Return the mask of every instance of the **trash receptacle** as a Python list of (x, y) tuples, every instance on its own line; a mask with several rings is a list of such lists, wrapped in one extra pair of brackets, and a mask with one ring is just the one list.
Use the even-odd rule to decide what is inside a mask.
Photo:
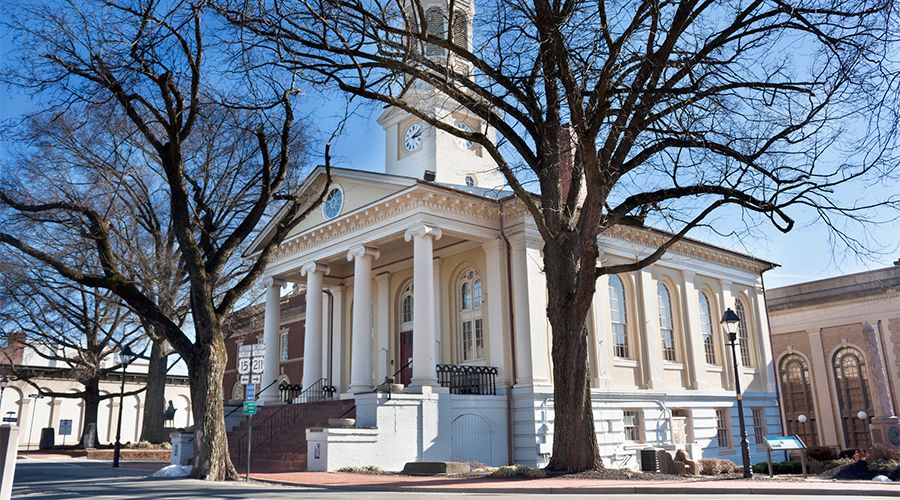
[(183, 433), (179, 433), (173, 434), (171, 438), (172, 449), (171, 454), (171, 463), (174, 465), (191, 465), (194, 452), (194, 448), (193, 444), (194, 438), (194, 433), (181, 432)]

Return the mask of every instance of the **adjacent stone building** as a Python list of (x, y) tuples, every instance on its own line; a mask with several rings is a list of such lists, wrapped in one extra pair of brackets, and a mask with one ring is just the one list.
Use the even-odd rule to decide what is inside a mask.
[(880, 443), (900, 445), (900, 429), (896, 427), (897, 403), (900, 398), (900, 260), (892, 267), (798, 284), (767, 291), (767, 304), (771, 325), (773, 350), (780, 388), (783, 418), (786, 433), (799, 435), (810, 445), (839, 446), (844, 449), (857, 449)]

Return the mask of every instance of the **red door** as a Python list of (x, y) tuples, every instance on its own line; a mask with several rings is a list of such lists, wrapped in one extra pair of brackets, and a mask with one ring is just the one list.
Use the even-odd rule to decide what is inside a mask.
[(412, 369), (410, 362), (412, 361), (413, 351), (413, 332), (411, 331), (400, 332), (400, 358), (399, 367), (404, 369), (400, 370), (399, 381), (400, 384), (409, 385), (411, 381)]

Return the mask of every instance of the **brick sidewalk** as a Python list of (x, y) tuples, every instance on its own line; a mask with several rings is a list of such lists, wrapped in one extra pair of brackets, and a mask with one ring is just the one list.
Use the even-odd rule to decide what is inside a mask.
[(749, 494), (803, 495), (814, 491), (820, 494), (850, 496), (871, 496), (900, 497), (900, 483), (848, 482), (817, 480), (812, 479), (807, 481), (718, 479), (683, 481), (632, 481), (565, 478), (525, 479), (508, 479), (389, 475), (309, 472), (293, 472), (289, 473), (261, 473), (251, 474), (252, 479), (283, 484), (343, 491), (367, 491), (440, 492), (558, 494), (673, 494), (682, 493), (718, 495), (727, 494)]

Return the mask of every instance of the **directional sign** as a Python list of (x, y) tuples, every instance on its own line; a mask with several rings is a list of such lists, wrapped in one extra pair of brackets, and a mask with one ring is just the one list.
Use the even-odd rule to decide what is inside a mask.
[(238, 358), (238, 373), (241, 375), (249, 374), (251, 370), (251, 364), (252, 366), (251, 358)]
[(256, 393), (255, 389), (256, 385), (252, 383), (248, 384), (247, 383), (245, 394), (245, 400), (250, 401), (255, 401), (256, 397), (255, 398)]
[(250, 383), (250, 375), (248, 374), (242, 374), (244, 375), (240, 375), (240, 383), (245, 385), (249, 383)]
[(253, 344), (251, 350), (254, 357), (258, 356), (260, 357), (264, 356), (265, 352), (265, 344), (259, 343), (257, 344)]
[(250, 382), (254, 384), (261, 384), (262, 382), (262, 374), (254, 374), (250, 375)]
[(253, 345), (249, 344), (244, 344), (246, 345), (241, 345), (239, 346), (238, 357), (249, 357), (252, 355)]
[(257, 403), (254, 401), (245, 401), (243, 405), (243, 415), (255, 415), (257, 412)]
[(264, 366), (265, 362), (263, 357), (253, 357), (251, 365), (251, 373), (258, 374), (262, 374), (264, 370)]

